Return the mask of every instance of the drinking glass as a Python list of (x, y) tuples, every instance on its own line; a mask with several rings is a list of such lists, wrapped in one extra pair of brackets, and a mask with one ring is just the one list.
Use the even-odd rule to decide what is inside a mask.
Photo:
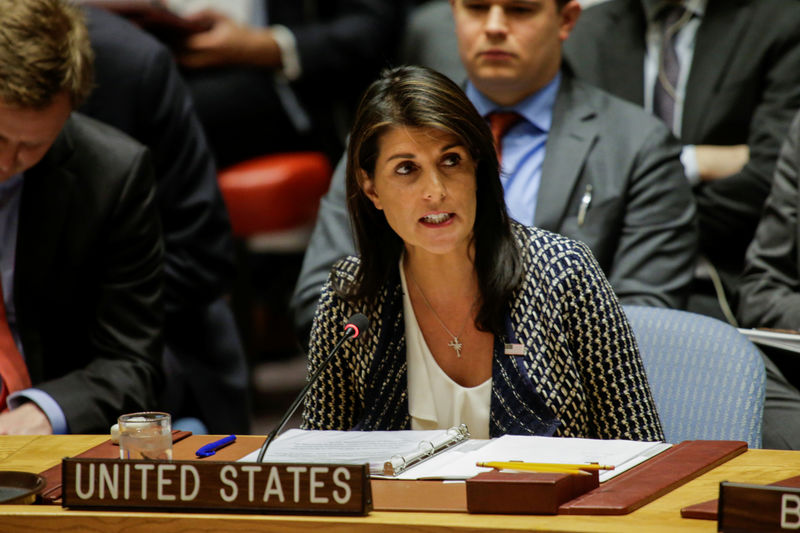
[(170, 414), (162, 412), (140, 412), (122, 415), (118, 419), (120, 437), (119, 441), (120, 459), (141, 459), (172, 460), (172, 442), (171, 419)]

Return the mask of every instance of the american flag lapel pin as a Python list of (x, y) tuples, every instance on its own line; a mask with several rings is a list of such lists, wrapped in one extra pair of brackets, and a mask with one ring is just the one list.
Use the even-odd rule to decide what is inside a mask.
[(520, 343), (505, 343), (504, 348), (505, 355), (514, 356), (524, 356), (526, 351), (524, 345)]

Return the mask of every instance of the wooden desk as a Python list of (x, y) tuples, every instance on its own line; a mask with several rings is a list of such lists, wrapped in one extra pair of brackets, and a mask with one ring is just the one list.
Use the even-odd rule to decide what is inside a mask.
[[(613, 517), (595, 516), (522, 516), (472, 515), (465, 513), (374, 512), (366, 517), (339, 517), (155, 513), (70, 511), (56, 506), (0, 506), (0, 528), (3, 532), (22, 531), (44, 532), (70, 530), (92, 532), (143, 532), (236, 531), (309, 532), (322, 527), (326, 532), (401, 532), (430, 533), (491, 531), (504, 532), (539, 530), (584, 532), (607, 531), (621, 532), (696, 531), (716, 531), (716, 521), (681, 519), (679, 511), (682, 507), (717, 497), (719, 482), (724, 480), (766, 484), (794, 475), (800, 475), (800, 452), (764, 450), (750, 450), (629, 515)], [(105, 440), (106, 436), (6, 436), (0, 437), (0, 470), (18, 470), (36, 472), (57, 464), (62, 457), (77, 454)]]

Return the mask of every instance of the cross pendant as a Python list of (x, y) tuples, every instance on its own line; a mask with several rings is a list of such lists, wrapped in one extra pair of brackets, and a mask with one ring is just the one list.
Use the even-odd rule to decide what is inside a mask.
[(452, 347), (456, 352), (458, 358), (461, 358), (461, 355), (462, 343), (459, 342), (458, 337), (453, 337), (453, 340), (448, 343), (448, 346)]

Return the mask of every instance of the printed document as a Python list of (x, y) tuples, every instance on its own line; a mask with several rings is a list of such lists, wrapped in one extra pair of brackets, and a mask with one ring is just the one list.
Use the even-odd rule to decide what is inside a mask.
[(798, 353), (800, 353), (800, 332), (794, 332), (783, 330), (753, 329), (739, 328), (738, 331), (749, 339), (753, 343), (770, 346)]
[[(274, 440), (265, 456), (265, 462), (321, 463), (359, 464), (369, 463), (371, 476), (395, 479), (441, 479), (462, 480), (492, 469), (475, 466), (476, 462), (513, 461), (544, 463), (594, 463), (614, 465), (616, 469), (600, 472), (600, 481), (604, 482), (667, 449), (672, 445), (661, 442), (649, 442), (507, 435), (492, 440), (464, 440), (392, 476), (383, 476), (385, 463), (394, 457), (410, 455), (448, 438), (453, 430), (415, 431), (311, 431), (291, 429)], [(251, 463), (257, 459), (258, 450), (240, 460)]]

